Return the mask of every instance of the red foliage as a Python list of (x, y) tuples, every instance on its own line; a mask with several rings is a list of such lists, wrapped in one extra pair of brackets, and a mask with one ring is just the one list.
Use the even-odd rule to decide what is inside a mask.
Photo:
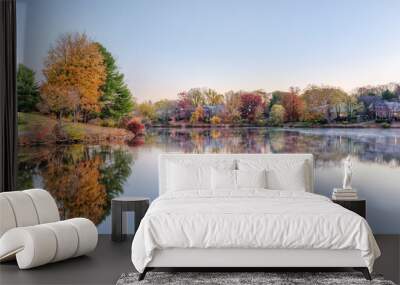
[(145, 143), (145, 139), (144, 136), (138, 136), (140, 137), (136, 137), (129, 141), (128, 140), (128, 145), (134, 147), (140, 146), (144, 144)]
[(293, 92), (286, 93), (283, 95), (282, 100), (282, 105), (285, 109), (285, 120), (291, 122), (298, 121), (302, 118), (304, 111), (304, 103), (302, 99), (294, 92), (292, 91)]
[(178, 107), (183, 109), (185, 110), (193, 107), (192, 101), (190, 99), (187, 92), (180, 92), (178, 95)]
[(56, 127), (52, 128), (51, 126), (44, 125), (40, 127), (33, 133), (34, 140), (39, 142), (48, 141), (46, 140), (50, 138), (50, 136), (54, 135)]
[(130, 131), (136, 135), (142, 134), (144, 131), (144, 126), (140, 121), (138, 118), (132, 118), (127, 124), (126, 129)]
[(250, 122), (254, 122), (261, 113), (262, 113), (263, 107), (262, 97), (260, 95), (253, 93), (245, 93), (240, 95), (240, 109), (241, 117), (244, 119), (248, 119)]

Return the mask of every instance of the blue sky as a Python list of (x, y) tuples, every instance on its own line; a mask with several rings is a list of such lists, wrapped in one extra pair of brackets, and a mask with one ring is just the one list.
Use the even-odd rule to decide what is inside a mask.
[(292, 86), (304, 88), (309, 84), (323, 84), (343, 87), (347, 92), (358, 86), (370, 84), (381, 84), (400, 80), (400, 1), (394, 0), (270, 0), (72, 0), (17, 0), (18, 28), (18, 59), (36, 71), (40, 81), (43, 60), (50, 46), (60, 34), (67, 32), (85, 32), (92, 39), (100, 42), (113, 53), (134, 95), (139, 101), (166, 98), (175, 98), (178, 92), (194, 87), (210, 87), (222, 92), (241, 89), (246, 90), (263, 89), (267, 91), (285, 90)]

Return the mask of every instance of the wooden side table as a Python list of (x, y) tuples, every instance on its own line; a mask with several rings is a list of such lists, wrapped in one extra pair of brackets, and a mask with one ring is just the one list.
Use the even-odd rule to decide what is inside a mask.
[(112, 199), (111, 203), (112, 225), (112, 241), (122, 241), (126, 239), (126, 229), (127, 225), (126, 216), (125, 212), (130, 211), (135, 211), (135, 227), (134, 234), (136, 231), (149, 206), (150, 202), (149, 198), (139, 197), (120, 197)]
[(338, 204), (347, 209), (356, 213), (361, 216), (361, 217), (366, 218), (366, 201), (365, 199), (349, 200), (337, 200), (333, 199), (332, 201), (337, 204)]

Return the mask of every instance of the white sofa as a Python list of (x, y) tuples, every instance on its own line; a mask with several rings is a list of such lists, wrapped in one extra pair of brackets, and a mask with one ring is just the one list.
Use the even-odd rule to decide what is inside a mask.
[(56, 203), (52, 197), (47, 191), (40, 189), (29, 189), (31, 190), (8, 192), (0, 193), (0, 262), (16, 259), (20, 269), (26, 269), (83, 255), (95, 249), (98, 239), (98, 235), (96, 227), (90, 220), (83, 218), (77, 218), (61, 221)]

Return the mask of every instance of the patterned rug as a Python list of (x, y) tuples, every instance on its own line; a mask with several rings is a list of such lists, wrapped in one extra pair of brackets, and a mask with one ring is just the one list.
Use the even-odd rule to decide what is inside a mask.
[(392, 281), (384, 280), (382, 276), (378, 275), (372, 275), (373, 281), (366, 280), (360, 272), (320, 272), (316, 273), (306, 272), (281, 272), (277, 273), (271, 272), (148, 272), (144, 280), (138, 282), (138, 273), (134, 273), (122, 274), (116, 285), (132, 285), (141, 284), (139, 285), (154, 284), (160, 285), (169, 284), (175, 285), (196, 284), (230, 285), (235, 284), (240, 285), (253, 284), (282, 285), (315, 284), (342, 285), (364, 284), (372, 285), (396, 285)]

